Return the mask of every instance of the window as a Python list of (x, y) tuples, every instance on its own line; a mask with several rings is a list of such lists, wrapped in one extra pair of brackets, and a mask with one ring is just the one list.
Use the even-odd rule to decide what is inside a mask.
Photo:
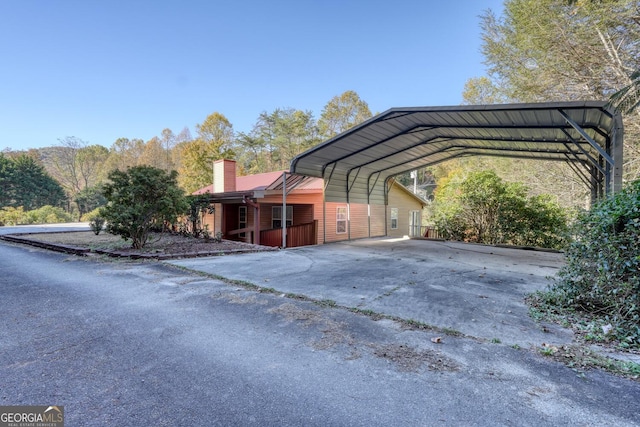
[[(247, 224), (247, 207), (245, 206), (241, 206), (239, 207), (238, 220), (238, 227), (239, 229), (246, 228)], [(240, 239), (241, 238), (245, 238), (246, 236), (246, 232), (245, 234), (244, 232), (239, 234)]]
[(343, 234), (347, 232), (347, 206), (337, 207), (336, 216), (336, 234)]
[[(282, 206), (272, 206), (272, 228), (282, 228)], [(292, 226), (293, 206), (286, 206), (286, 226), (288, 227)]]
[(391, 229), (397, 229), (398, 227), (398, 208), (391, 208), (390, 211)]

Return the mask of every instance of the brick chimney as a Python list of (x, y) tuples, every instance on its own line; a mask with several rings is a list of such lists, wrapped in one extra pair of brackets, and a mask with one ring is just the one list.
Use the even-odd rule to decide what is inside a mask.
[(236, 191), (236, 162), (233, 160), (222, 159), (220, 160), (216, 160), (213, 165), (214, 176), (213, 191), (215, 193), (231, 192)]

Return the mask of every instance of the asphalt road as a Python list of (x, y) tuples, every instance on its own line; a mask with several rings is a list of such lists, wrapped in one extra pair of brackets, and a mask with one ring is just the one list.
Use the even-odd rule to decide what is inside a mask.
[(391, 320), (378, 321), (340, 309), (324, 307), (274, 294), (259, 294), (159, 263), (118, 263), (68, 256), (0, 242), (0, 405), (64, 405), (67, 425), (171, 426), (320, 425), (324, 426), (423, 425), (595, 425), (628, 426), (640, 424), (636, 402), (640, 401), (640, 384), (597, 371), (582, 375), (526, 349), (462, 338), (445, 337), (443, 344), (432, 343), (433, 333), (404, 329)]

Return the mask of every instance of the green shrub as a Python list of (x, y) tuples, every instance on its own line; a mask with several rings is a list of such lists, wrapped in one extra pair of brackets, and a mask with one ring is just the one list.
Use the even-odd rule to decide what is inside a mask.
[(101, 217), (101, 212), (100, 208), (96, 208), (96, 209), (86, 213), (81, 216), (81, 221), (84, 222), (89, 222), (96, 218), (97, 217)]
[[(545, 292), (537, 294), (534, 299), (534, 304), (562, 313), (575, 313), (587, 318), (598, 334), (617, 339), (623, 347), (640, 348), (640, 181), (636, 181), (615, 195), (594, 206), (590, 211), (581, 213), (572, 227), (574, 239), (566, 250), (567, 264), (561, 270), (553, 285)], [(610, 333), (602, 334), (602, 326), (610, 326)]]
[(24, 210), (22, 206), (16, 208), (14, 207), (3, 207), (0, 211), (0, 222), (1, 222), (8, 226), (15, 225), (25, 224), (24, 219), (25, 221), (25, 214)]
[(28, 220), (27, 224), (41, 224), (64, 223), (73, 221), (73, 217), (61, 208), (47, 205), (37, 209), (29, 211), (26, 213)]
[(91, 229), (94, 233), (95, 235), (99, 235), (102, 230), (103, 230), (105, 222), (106, 222), (104, 218), (98, 217), (97, 217), (92, 220), (89, 223)]
[(554, 248), (561, 248), (565, 243), (567, 224), (567, 214), (550, 196), (544, 195), (531, 197), (527, 197), (527, 188), (521, 183), (506, 183), (492, 171), (483, 171), (464, 175), (460, 173), (447, 178), (436, 191), (436, 202), (434, 206), (434, 217), (436, 225), (441, 235), (448, 239), (490, 244), (505, 244)]
[(101, 209), (101, 216), (107, 220), (107, 232), (132, 240), (132, 248), (141, 249), (146, 243), (152, 228), (165, 223), (175, 223), (177, 217), (187, 210), (188, 206), (182, 190), (177, 185), (177, 172), (173, 171), (169, 173), (157, 168), (149, 166), (136, 166), (128, 169), (124, 172), (118, 170), (112, 171), (109, 175), (110, 182), (104, 185), (104, 194), (109, 203)]
[(185, 197), (185, 199), (188, 204), (188, 208), (183, 216), (179, 220), (177, 224), (178, 229), (181, 234), (194, 237), (204, 237), (207, 241), (211, 236), (208, 229), (208, 225), (202, 223), (204, 215), (214, 213), (214, 209), (210, 201), (210, 194), (203, 194), (201, 195), (190, 195)]
[(26, 211), (21, 207), (16, 208), (12, 207), (5, 207), (0, 210), (0, 221), (8, 225), (48, 224), (53, 223), (61, 223), (73, 221), (71, 215), (66, 212), (61, 208), (47, 205), (37, 209), (29, 211)]

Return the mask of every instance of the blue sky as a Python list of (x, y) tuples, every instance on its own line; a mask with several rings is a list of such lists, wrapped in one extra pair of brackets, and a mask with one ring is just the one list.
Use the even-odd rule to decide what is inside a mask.
[(68, 135), (108, 147), (119, 137), (150, 139), (167, 127), (178, 133), (187, 126), (195, 137), (195, 126), (215, 111), (227, 117), (237, 132), (249, 132), (262, 112), (284, 107), (312, 111), (317, 120), (328, 100), (348, 90), (355, 90), (375, 114), (393, 107), (459, 105), (466, 79), (486, 74), (481, 51), (479, 16), (489, 8), (499, 15), (503, 0), (398, 0), (394, 2), (373, 0), (336, 0), (156, 1), (24, 0), (0, 0), (0, 149), (20, 150), (55, 145)]

